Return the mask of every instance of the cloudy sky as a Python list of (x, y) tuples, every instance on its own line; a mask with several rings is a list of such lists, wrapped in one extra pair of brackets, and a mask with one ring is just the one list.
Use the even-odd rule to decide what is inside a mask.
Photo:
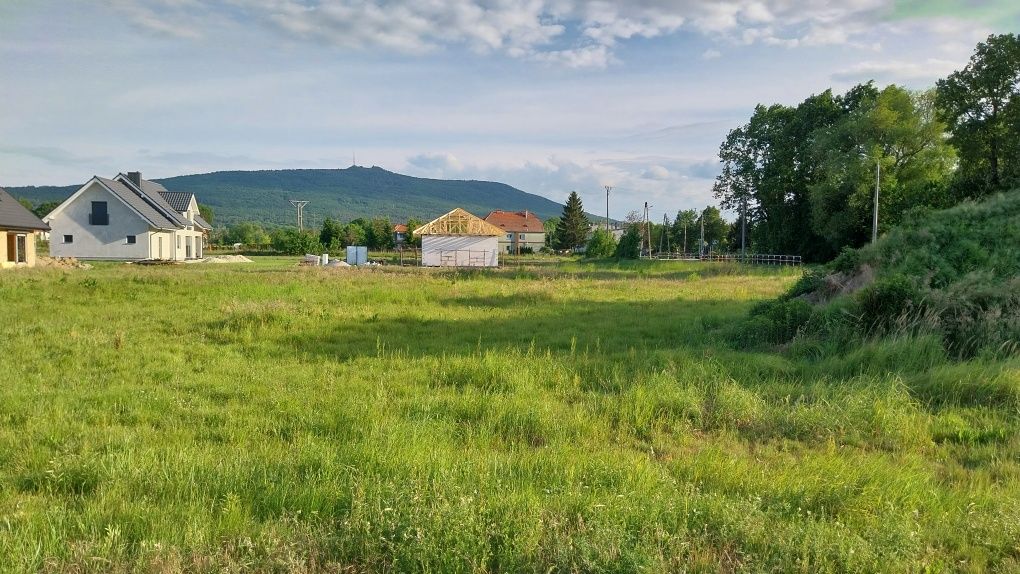
[(570, 190), (577, 190), (592, 211), (604, 201), (603, 185), (614, 185), (613, 217), (620, 217), (648, 200), (657, 213), (708, 204), (718, 145), (728, 130), (744, 122), (756, 103), (793, 103), (829, 87), (841, 90), (868, 79), (922, 89), (966, 62), (976, 42), (990, 34), (1020, 29), (1020, 3), (1013, 0), (642, 0), (620, 1), (551, 0), (0, 0), (0, 185), (67, 184), (131, 169), (156, 177), (230, 169), (347, 168), (353, 161), (419, 176), (500, 181), (561, 201)]

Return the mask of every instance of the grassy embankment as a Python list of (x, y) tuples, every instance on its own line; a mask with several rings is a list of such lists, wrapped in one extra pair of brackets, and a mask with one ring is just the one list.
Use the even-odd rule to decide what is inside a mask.
[(1020, 568), (1020, 362), (989, 358), (956, 363), (911, 341), (878, 343), (834, 357), (813, 358), (729, 349), (726, 336), (756, 302), (777, 296), (797, 281), (796, 273), (679, 263), (617, 267), (570, 263), (489, 273), (299, 269), (269, 259), (255, 264), (150, 268), (102, 264), (88, 271), (39, 270), (1, 274), (0, 424), (0, 571), (568, 571), (1013, 571)]

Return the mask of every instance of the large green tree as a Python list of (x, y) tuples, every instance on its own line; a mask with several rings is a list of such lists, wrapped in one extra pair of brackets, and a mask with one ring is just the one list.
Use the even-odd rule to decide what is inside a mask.
[(838, 96), (828, 90), (808, 98), (796, 107), (777, 105), (756, 107), (748, 123), (731, 131), (720, 147), (721, 172), (716, 181), (714, 191), (723, 208), (736, 211), (746, 210), (749, 221), (754, 223), (751, 242), (756, 250), (775, 253), (799, 253), (818, 261), (832, 254), (811, 228), (809, 190), (816, 177), (812, 152), (814, 138), (874, 95), (875, 89), (867, 83)]
[(223, 242), (227, 244), (234, 244), (238, 243), (248, 246), (256, 246), (261, 247), (269, 244), (271, 240), (270, 236), (259, 224), (252, 222), (240, 222), (229, 226), (223, 237)]
[(1016, 34), (990, 35), (985, 42), (979, 43), (965, 68), (955, 72), (937, 84), (938, 105), (952, 135), (951, 140), (959, 152), (960, 166), (954, 182), (958, 197), (974, 197), (1008, 188), (1020, 182), (1020, 38)]
[(587, 241), (590, 228), (590, 223), (584, 211), (581, 200), (577, 192), (572, 190), (564, 207), (563, 213), (556, 228), (556, 247), (560, 249), (572, 249), (584, 246)]
[(319, 241), (325, 248), (335, 249), (342, 246), (342, 241), (343, 225), (337, 220), (327, 216), (324, 221), (319, 236)]
[(725, 251), (728, 245), (727, 238), (729, 229), (729, 225), (722, 217), (719, 208), (712, 206), (707, 206), (700, 214), (698, 222), (699, 241), (703, 232), (704, 245), (703, 249), (705, 253)]
[(210, 206), (205, 204), (199, 203), (198, 205), (199, 209), (199, 213), (202, 218), (210, 225), (214, 223), (215, 218), (215, 214), (214, 209)]
[(690, 240), (692, 237), (696, 237), (695, 228), (699, 216), (697, 210), (679, 210), (671, 228), (671, 239), (674, 249), (686, 253), (691, 248), (693, 244)]
[(425, 221), (411, 216), (407, 221), (406, 225), (408, 230), (405, 244), (410, 246), (421, 247), (421, 237), (413, 234), (414, 230), (426, 223)]
[(833, 253), (845, 246), (857, 247), (868, 241), (871, 235), (877, 164), (881, 166), (879, 213), (881, 230), (897, 225), (909, 210), (917, 206), (946, 207), (945, 183), (949, 178), (955, 164), (955, 152), (945, 139), (946, 125), (936, 117), (934, 91), (912, 92), (894, 85), (885, 88), (867, 105), (858, 107), (815, 139), (814, 160), (818, 167), (816, 180), (810, 185), (812, 229), (824, 239)]
[(42, 218), (46, 216), (56, 208), (60, 205), (61, 201), (51, 201), (47, 202), (43, 202), (33, 208), (32, 211), (37, 217)]
[(393, 228), (389, 218), (381, 217), (377, 217), (370, 220), (366, 229), (367, 233), (368, 248), (375, 250), (383, 250), (392, 248), (394, 244)]

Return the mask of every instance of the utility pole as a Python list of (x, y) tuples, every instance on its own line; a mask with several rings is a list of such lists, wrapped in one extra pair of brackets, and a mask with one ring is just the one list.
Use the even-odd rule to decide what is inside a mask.
[(876, 180), (874, 196), (873, 219), (872, 239), (872, 243), (877, 242), (878, 232), (879, 204), (880, 176), (880, 158), (876, 158)]
[(606, 229), (607, 233), (610, 233), (609, 204), (609, 199), (610, 193), (612, 189), (612, 186), (607, 185), (605, 186), (606, 194), (606, 209), (607, 207), (606, 216)]
[(649, 208), (651, 207), (646, 201), (644, 204), (644, 219), (645, 235), (642, 241), (643, 245), (647, 245), (647, 251), (649, 258), (651, 255), (650, 221), (649, 218)]
[(296, 208), (297, 224), (299, 231), (303, 231), (303, 210), (305, 206), (310, 202), (308, 201), (289, 200), (290, 203)]
[(704, 211), (700, 215), (701, 227), (700, 241), (699, 252), (699, 259), (701, 259), (704, 255), (705, 230), (704, 229)]
[[(664, 252), (668, 254), (671, 248), (669, 240), (669, 233), (668, 214), (664, 213), (663, 222), (663, 226), (662, 231), (660, 237), (660, 241), (659, 250), (660, 254)], [(663, 248), (665, 245), (665, 251)]]
[(747, 208), (747, 200), (746, 195), (744, 195), (742, 204), (741, 227), (741, 253), (742, 261), (746, 261), (746, 230)]

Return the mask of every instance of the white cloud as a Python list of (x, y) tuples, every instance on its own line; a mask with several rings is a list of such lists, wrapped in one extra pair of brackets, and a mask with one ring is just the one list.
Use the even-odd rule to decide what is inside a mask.
[(847, 82), (874, 80), (882, 82), (907, 82), (920, 81), (931, 82), (938, 78), (944, 77), (960, 67), (961, 63), (954, 61), (930, 58), (923, 61), (906, 61), (896, 60), (874, 61), (864, 61), (834, 73), (831, 79)]
[(666, 180), (670, 178), (670, 174), (669, 170), (662, 166), (658, 165), (654, 165), (647, 168), (640, 176), (646, 179), (661, 180)]
[(702, 53), (701, 59), (706, 60), (712, 60), (720, 58), (723, 54), (721, 52), (715, 49), (709, 49)]
[(452, 154), (446, 153), (440, 153), (438, 154), (420, 154), (407, 158), (407, 163), (417, 169), (419, 173), (423, 173), (433, 177), (453, 177), (460, 173), (464, 170), (464, 166), (458, 158)]
[[(492, 53), (577, 68), (604, 68), (615, 61), (613, 49), (621, 42), (636, 38), (656, 38), (687, 29), (715, 38), (747, 44), (758, 43), (791, 47), (854, 44), (875, 31), (876, 26), (896, 27), (885, 19), (893, 0), (848, 0), (838, 3), (816, 0), (455, 0), (440, 1), (393, 0), (115, 0), (117, 5), (135, 24), (158, 33), (182, 37), (215, 36), (217, 31), (225, 24), (257, 24), (293, 40), (320, 43), (350, 49), (382, 48), (404, 53), (419, 54), (461, 45), (477, 53)], [(944, 30), (957, 33), (949, 24), (933, 19), (933, 31)]]

